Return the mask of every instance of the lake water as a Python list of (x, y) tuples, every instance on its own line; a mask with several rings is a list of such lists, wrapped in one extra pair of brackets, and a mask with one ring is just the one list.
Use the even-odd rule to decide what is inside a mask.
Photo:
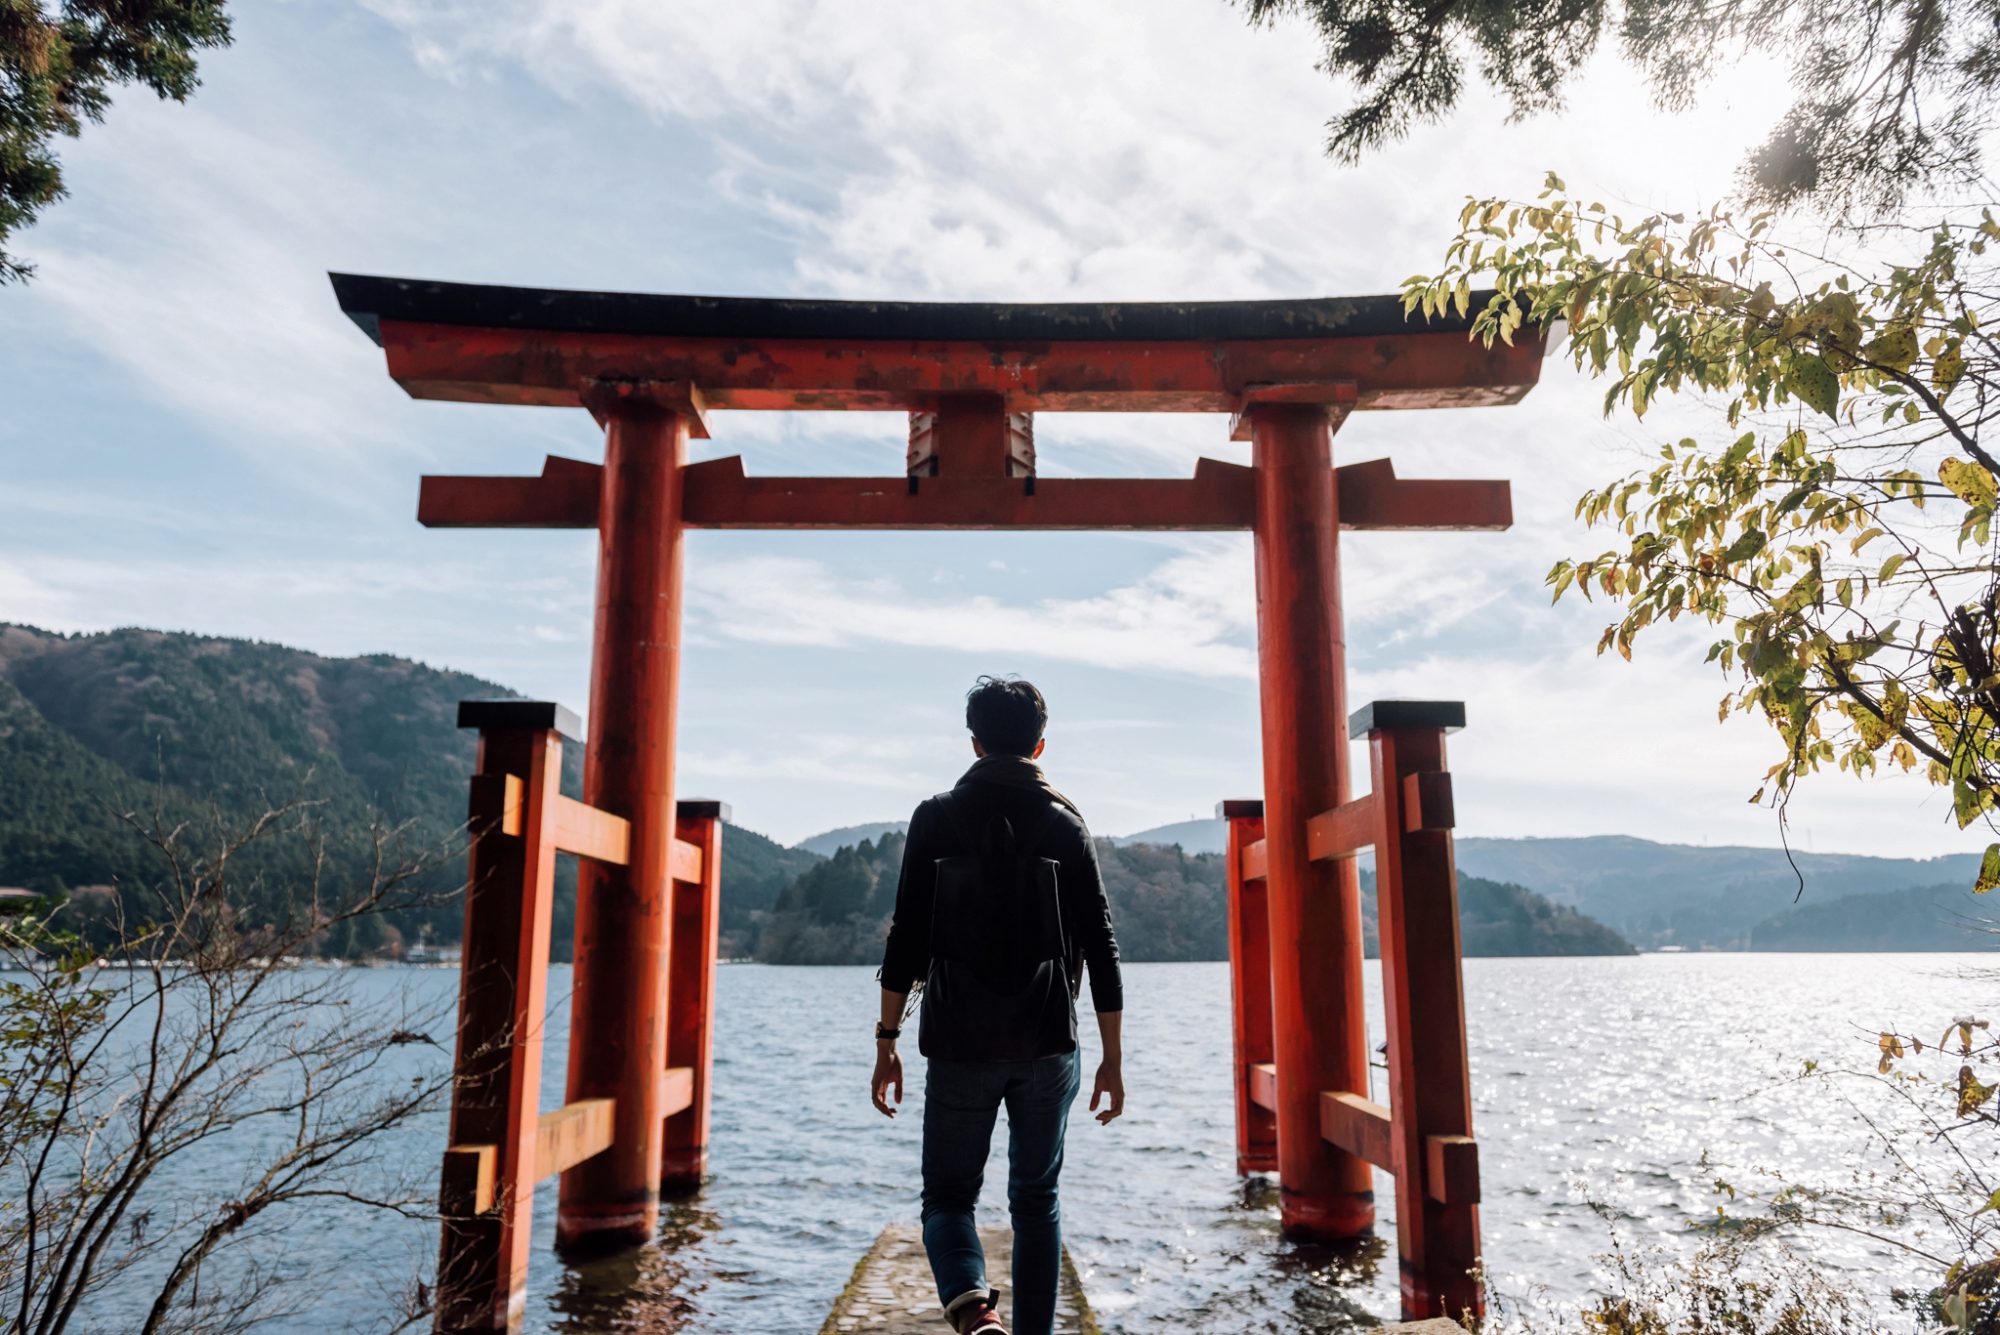
[[(1987, 1013), (1996, 985), (1975, 956), (1651, 955), (1632, 958), (1473, 960), (1465, 962), (1487, 1261), (1503, 1290), (1572, 1298), (1589, 1292), (1610, 1239), (1603, 1207), (1629, 1242), (1678, 1237), (1716, 1206), (1703, 1154), (1832, 1181), (1867, 1151), (1858, 1118), (1821, 1084), (1788, 1081), (1805, 1057), (1867, 1067), (1878, 1027), (1936, 1033), (1963, 1011)], [(876, 989), (869, 969), (727, 966), (720, 970), (711, 1183), (697, 1199), (670, 1207), (657, 1246), (577, 1271), (552, 1256), (553, 1184), (542, 1195), (529, 1312), (531, 1330), (631, 1329), (810, 1335), (883, 1224), (915, 1217), (923, 1062), (910, 1052), (907, 1114), (889, 1123), (866, 1100)], [(1395, 1260), (1290, 1246), (1278, 1236), (1274, 1187), (1234, 1175), (1226, 968), (1221, 964), (1127, 966), (1127, 1116), (1103, 1129), (1076, 1106), (1063, 1194), (1067, 1240), (1106, 1331), (1341, 1332), (1395, 1313)], [(434, 1232), (422, 1224), (344, 1219), (340, 1228), (293, 1228), (294, 1259), (343, 1267), (348, 1281), (288, 1327), (371, 1329), (369, 1311), (433, 1256)], [(1876, 1295), (1921, 1277), (1906, 1261), (1866, 1238), (1834, 1237), (1816, 1252), (1854, 1270), (1857, 1288)], [(377, 970), (357, 974), (359, 987), (449, 997), (457, 977), (448, 971)], [(567, 1007), (556, 1005), (542, 1106), (560, 1103)], [(437, 1121), (411, 1131), (395, 1150), (433, 1175), (443, 1127)], [(987, 1207), (1004, 1222), (1004, 1132), (988, 1177)], [(1393, 1187), (1378, 1175), (1382, 1236), (1393, 1238)], [(567, 995), (568, 969), (557, 969), (550, 993)]]

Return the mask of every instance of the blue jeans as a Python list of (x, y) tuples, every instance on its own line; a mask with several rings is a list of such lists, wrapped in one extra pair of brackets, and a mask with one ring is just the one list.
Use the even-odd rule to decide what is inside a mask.
[(1013, 1227), (1012, 1330), (1016, 1335), (1050, 1335), (1062, 1262), (1058, 1190), (1067, 1117), (1080, 1085), (1080, 1055), (1072, 1054), (1012, 1062), (932, 1061), (927, 1067), (922, 1150), (922, 1218), (924, 1241), (942, 1304), (988, 1287), (984, 1254), (973, 1222), (997, 1111), (1005, 1103), (1009, 1122), (1009, 1201)]

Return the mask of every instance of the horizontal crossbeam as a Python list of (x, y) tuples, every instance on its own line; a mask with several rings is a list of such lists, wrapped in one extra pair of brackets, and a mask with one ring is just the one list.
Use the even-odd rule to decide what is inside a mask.
[[(911, 478), (751, 477), (733, 456), (691, 465), (684, 472), (683, 516), (690, 527), (719, 529), (1040, 530), (1248, 530), (1255, 522), (1254, 473), (1245, 466), (1201, 458), (1192, 479), (1091, 479), (976, 476)], [(428, 527), (593, 528), (599, 517), (599, 468), (592, 463), (551, 457), (541, 477), (427, 476), (422, 480), (418, 519)], [(1339, 467), (1336, 472), (1341, 527), (1353, 530), (1504, 530), (1512, 524), (1511, 491), (1506, 481), (1400, 479), (1387, 459)]]
[(597, 1098), (578, 1101), (541, 1115), (538, 1120), (534, 1160), (534, 1177), (539, 1180), (561, 1173), (610, 1147), (613, 1140), (616, 1104), (613, 1098)]
[[(1323, 1140), (1387, 1172), (1394, 1173), (1394, 1117), (1391, 1109), (1353, 1092), (1325, 1091), (1319, 1097), (1319, 1131)], [(1469, 1136), (1431, 1135), (1424, 1138), (1424, 1190), (1433, 1199), (1446, 1204), (1476, 1204), (1479, 1200), (1478, 1154), (1476, 1141)], [(1249, 1066), (1249, 1098), (1255, 1106), (1276, 1112), (1277, 1100), (1276, 1065), (1258, 1062)]]
[[(627, 865), (630, 853), (630, 824), (626, 819), (589, 806), (559, 793), (551, 797), (554, 820), (554, 840), (557, 850), (613, 865)], [(469, 818), (476, 825), (494, 824), (499, 834), (519, 837), (524, 829), (525, 785), (519, 776), (481, 774), (471, 778)], [(703, 851), (697, 845), (675, 838), (670, 847), (669, 875), (673, 881), (700, 884), (703, 871)]]
[(1310, 817), (1307, 822), (1308, 857), (1313, 860), (1336, 860), (1355, 856), (1363, 849), (1374, 845), (1379, 837), (1379, 804), (1374, 793), (1350, 800), (1338, 808)]
[[(597, 1098), (577, 1101), (538, 1116), (531, 1173), (538, 1181), (564, 1172), (612, 1146), (615, 1131), (616, 1099)], [(493, 1207), (498, 1190), (498, 1147), (490, 1144), (451, 1145), (446, 1151), (441, 1206), (446, 1214), (461, 1218), (484, 1213)], [(670, 1117), (692, 1106), (694, 1095), (694, 1071), (687, 1067), (671, 1067), (662, 1072), (662, 1118)]]
[(1267, 1110), (1275, 1111), (1277, 1102), (1276, 1087), (1276, 1066), (1270, 1063), (1255, 1063), (1249, 1067), (1249, 1096), (1252, 1103)]
[(694, 1097), (694, 1070), (688, 1067), (670, 1067), (663, 1072), (661, 1111), (663, 1117), (670, 1117), (686, 1110), (692, 1106)]
[(713, 337), (477, 327), (382, 318), (376, 327), (391, 377), (416, 399), (575, 407), (598, 381), (696, 384), (710, 410), (933, 410), (940, 395), (975, 393), (999, 395), (1007, 412), (1235, 412), (1256, 386), (1353, 383), (1361, 410), (1487, 406), (1517, 403), (1539, 379), (1543, 340), (1539, 331), (1525, 329), (1512, 346), (1470, 340), (1463, 331), (1425, 330), (1421, 325), (1368, 337), (1035, 341)]
[(1321, 1137), (1330, 1143), (1386, 1171), (1393, 1172), (1393, 1119), (1390, 1109), (1355, 1093), (1328, 1091), (1321, 1093), (1319, 1111)]

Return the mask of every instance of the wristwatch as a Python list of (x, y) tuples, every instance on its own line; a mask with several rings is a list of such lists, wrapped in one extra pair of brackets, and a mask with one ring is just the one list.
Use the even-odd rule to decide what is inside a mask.
[(891, 1041), (900, 1037), (901, 1028), (892, 1029), (885, 1026), (878, 1021), (875, 1028), (875, 1036), (878, 1041)]

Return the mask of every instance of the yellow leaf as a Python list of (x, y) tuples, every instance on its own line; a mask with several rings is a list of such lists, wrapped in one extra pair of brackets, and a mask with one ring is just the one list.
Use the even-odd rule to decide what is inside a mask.
[(1975, 509), (1992, 509), (2000, 489), (1993, 475), (1980, 465), (1954, 456), (1941, 462), (1938, 471), (1939, 480), (1961, 500)]
[(1974, 889), (1976, 893), (1985, 894), (2000, 885), (2000, 843), (1992, 844), (1985, 850)]
[(1948, 396), (1964, 374), (1965, 362), (1958, 340), (1955, 340), (1934, 359), (1932, 371), (1932, 384), (1940, 396)]
[(1885, 332), (1863, 347), (1862, 354), (1869, 362), (1899, 370), (1905, 370), (1917, 359), (1919, 352), (1917, 337), (1908, 326), (1899, 326)]

